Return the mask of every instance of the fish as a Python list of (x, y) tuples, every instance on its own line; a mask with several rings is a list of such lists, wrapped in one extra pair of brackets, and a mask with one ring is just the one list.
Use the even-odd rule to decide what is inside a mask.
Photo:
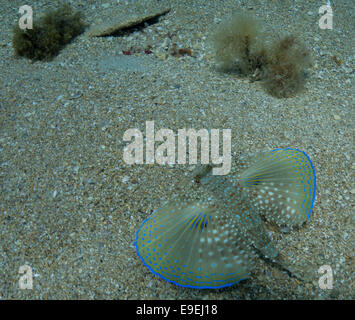
[(299, 225), (309, 218), (314, 203), (316, 187), (316, 178), (313, 165), (309, 157), (298, 149), (286, 148), (263, 152), (244, 159), (241, 164), (236, 176), (213, 176), (211, 166), (205, 166), (193, 174), (198, 181), (197, 193), (182, 198), (178, 196), (165, 203), (143, 222), (136, 235), (135, 244), (138, 256), (150, 271), (167, 281), (179, 286), (198, 289), (215, 289), (231, 286), (250, 277), (259, 253), (270, 259), (277, 259), (278, 250), (269, 235), (262, 218), (282, 224)]

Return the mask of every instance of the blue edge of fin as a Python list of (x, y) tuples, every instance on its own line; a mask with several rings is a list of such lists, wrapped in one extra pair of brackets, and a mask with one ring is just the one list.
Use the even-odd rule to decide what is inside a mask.
[[(136, 240), (134, 243), (135, 246), (137, 251), (137, 254), (142, 261), (145, 266), (154, 274), (169, 282), (170, 282), (178, 286), (183, 287), (198, 289), (215, 289), (227, 287), (231, 286), (241, 281), (246, 279), (247, 278), (239, 279), (238, 281), (219, 286), (203, 286), (183, 285), (176, 282), (170, 279), (168, 279), (156, 272), (148, 265), (140, 254), (137, 246), (138, 236), (139, 233), (144, 224), (152, 217), (150, 215), (150, 217), (143, 221), (140, 228), (138, 230), (136, 234)], [(307, 218), (308, 220), (312, 211), (315, 199), (316, 187), (316, 179), (315, 170), (312, 162), (308, 155), (304, 152), (298, 149), (294, 148), (277, 148), (270, 151), (285, 150), (295, 150), (300, 152), (304, 154), (307, 158), (311, 165), (313, 171), (314, 181), (314, 190), (312, 202), (310, 210)]]
[(314, 178), (314, 189), (312, 203), (308, 214), (307, 219), (309, 219), (311, 213), (314, 205), (315, 200), (316, 188), (316, 178), (315, 169), (311, 160), (308, 155), (304, 152), (298, 149), (294, 148), (276, 148), (278, 149), (274, 149), (271, 151), (284, 150), (295, 150), (300, 152), (304, 154), (308, 160), (311, 165), (312, 170)]

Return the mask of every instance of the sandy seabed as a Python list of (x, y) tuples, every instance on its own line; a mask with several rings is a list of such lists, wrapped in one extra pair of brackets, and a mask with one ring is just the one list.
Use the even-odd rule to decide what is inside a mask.
[[(318, 25), (320, 1), (204, 1), (163, 1), (172, 10), (156, 23), (124, 36), (91, 38), (84, 33), (63, 49), (53, 61), (32, 63), (27, 59), (15, 57), (11, 42), (13, 26), (19, 18), (18, 9), (24, 2), (15, 0), (1, 2), (0, 67), (0, 233), (0, 299), (354, 299), (354, 176), (354, 47), (354, 19), (351, 15), (353, 8), (351, 1), (336, 1), (332, 6), (334, 15), (333, 30), (321, 30)], [(234, 161), (241, 155), (276, 148), (294, 147), (306, 152), (313, 161), (317, 177), (317, 195), (310, 220), (296, 233), (271, 233), (277, 248), (298, 270), (309, 276), (301, 280), (262, 259), (258, 260), (250, 278), (231, 287), (215, 290), (200, 290), (178, 287), (157, 277), (144, 266), (137, 255), (134, 243), (139, 226), (162, 202), (178, 194), (189, 193), (189, 188), (176, 188), (191, 175), (192, 165), (127, 165), (123, 160), (123, 133), (130, 128), (136, 128), (144, 132), (146, 121), (154, 121), (156, 129), (207, 128), (232, 129), (232, 154)], [(224, 18), (239, 10), (249, 11), (264, 21), (266, 29), (273, 34), (288, 32), (298, 34), (310, 49), (314, 59), (314, 65), (309, 71), (305, 90), (291, 98), (277, 99), (266, 93), (260, 81), (251, 83), (248, 79), (217, 71), (207, 37)], [(116, 14), (142, 13), (153, 1), (71, 1), (74, 8), (83, 12), (86, 22), (90, 24), (108, 21)], [(322, 290), (318, 284), (318, 269), (324, 264), (332, 267), (334, 279), (333, 290)], [(19, 289), (20, 265), (30, 265), (33, 271), (33, 290)], [(169, 53), (174, 43), (180, 48), (191, 48), (191, 55), (173, 56)], [(50, 2), (36, 0), (32, 5), (34, 12), (43, 12)], [(122, 51), (137, 51), (128, 56)], [(147, 55), (144, 50), (148, 48), (153, 52)]]

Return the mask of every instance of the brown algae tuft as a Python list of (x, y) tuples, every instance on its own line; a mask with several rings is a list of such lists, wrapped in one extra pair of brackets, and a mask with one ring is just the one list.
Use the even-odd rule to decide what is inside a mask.
[(212, 39), (215, 49), (215, 58), (219, 68), (226, 71), (237, 68), (244, 74), (249, 74), (253, 72), (264, 63), (265, 57), (265, 51), (264, 36), (261, 31), (261, 24), (256, 18), (248, 14), (236, 14), (221, 24), (217, 29)]
[(270, 94), (279, 98), (292, 96), (298, 92), (303, 88), (305, 80), (304, 70), (311, 65), (311, 59), (309, 51), (301, 41), (293, 35), (287, 35), (276, 41), (270, 50), (268, 57), (268, 62), (265, 67), (265, 78), (264, 83), (265, 87)]
[[(279, 98), (292, 96), (303, 88), (305, 79), (305, 74), (304, 70), (311, 65), (311, 57), (309, 51), (299, 38), (293, 35), (287, 35), (276, 39), (270, 44), (268, 39), (268, 35), (263, 30), (262, 25), (258, 19), (246, 13), (239, 13), (221, 23), (217, 28), (212, 38), (212, 42), (214, 49), (217, 67), (223, 71), (231, 71), (238, 70), (241, 74), (250, 76), (251, 80), (263, 80), (263, 84), (268, 93)], [(254, 78), (257, 73), (257, 79)]]
[(12, 44), (16, 54), (33, 60), (52, 60), (66, 44), (70, 43), (73, 39), (84, 31), (84, 25), (81, 12), (77, 12), (73, 13), (72, 8), (66, 4), (57, 9), (48, 11), (38, 21), (34, 20), (33, 27), (34, 28), (22, 30), (17, 24), (13, 30), (13, 35)]

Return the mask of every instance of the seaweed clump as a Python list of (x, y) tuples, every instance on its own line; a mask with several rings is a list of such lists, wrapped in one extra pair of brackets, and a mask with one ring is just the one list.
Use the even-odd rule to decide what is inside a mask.
[(287, 35), (276, 41), (270, 49), (268, 61), (265, 67), (266, 72), (265, 75), (264, 84), (268, 92), (274, 96), (279, 97), (279, 98), (292, 96), (303, 88), (305, 76), (304, 70), (311, 65), (311, 58), (309, 52), (302, 42), (293, 35)]
[(265, 63), (266, 55), (264, 40), (264, 35), (262, 31), (260, 22), (254, 17), (248, 14), (237, 14), (232, 17), (220, 25), (217, 30), (212, 39), (215, 49), (215, 56), (218, 67), (224, 71), (239, 69), (244, 74), (250, 74)]
[(33, 23), (33, 28), (22, 30), (18, 25), (14, 27), (12, 44), (16, 54), (19, 56), (23, 56), (32, 60), (52, 60), (66, 44), (70, 43), (73, 39), (84, 31), (85, 27), (82, 18), (81, 12), (77, 12), (73, 13), (72, 8), (66, 4), (56, 10), (47, 11), (43, 17)]
[(213, 43), (215, 51), (215, 59), (219, 68), (224, 71), (228, 71), (238, 69), (242, 74), (250, 76), (251, 81), (262, 80), (264, 86), (268, 93), (279, 98), (292, 96), (304, 87), (305, 74), (304, 70), (311, 65), (311, 59), (309, 51), (302, 42), (293, 35), (286, 35), (276, 40), (271, 44), (266, 33), (262, 29), (261, 24), (257, 19), (247, 14), (238, 14), (222, 23), (213, 36)]

